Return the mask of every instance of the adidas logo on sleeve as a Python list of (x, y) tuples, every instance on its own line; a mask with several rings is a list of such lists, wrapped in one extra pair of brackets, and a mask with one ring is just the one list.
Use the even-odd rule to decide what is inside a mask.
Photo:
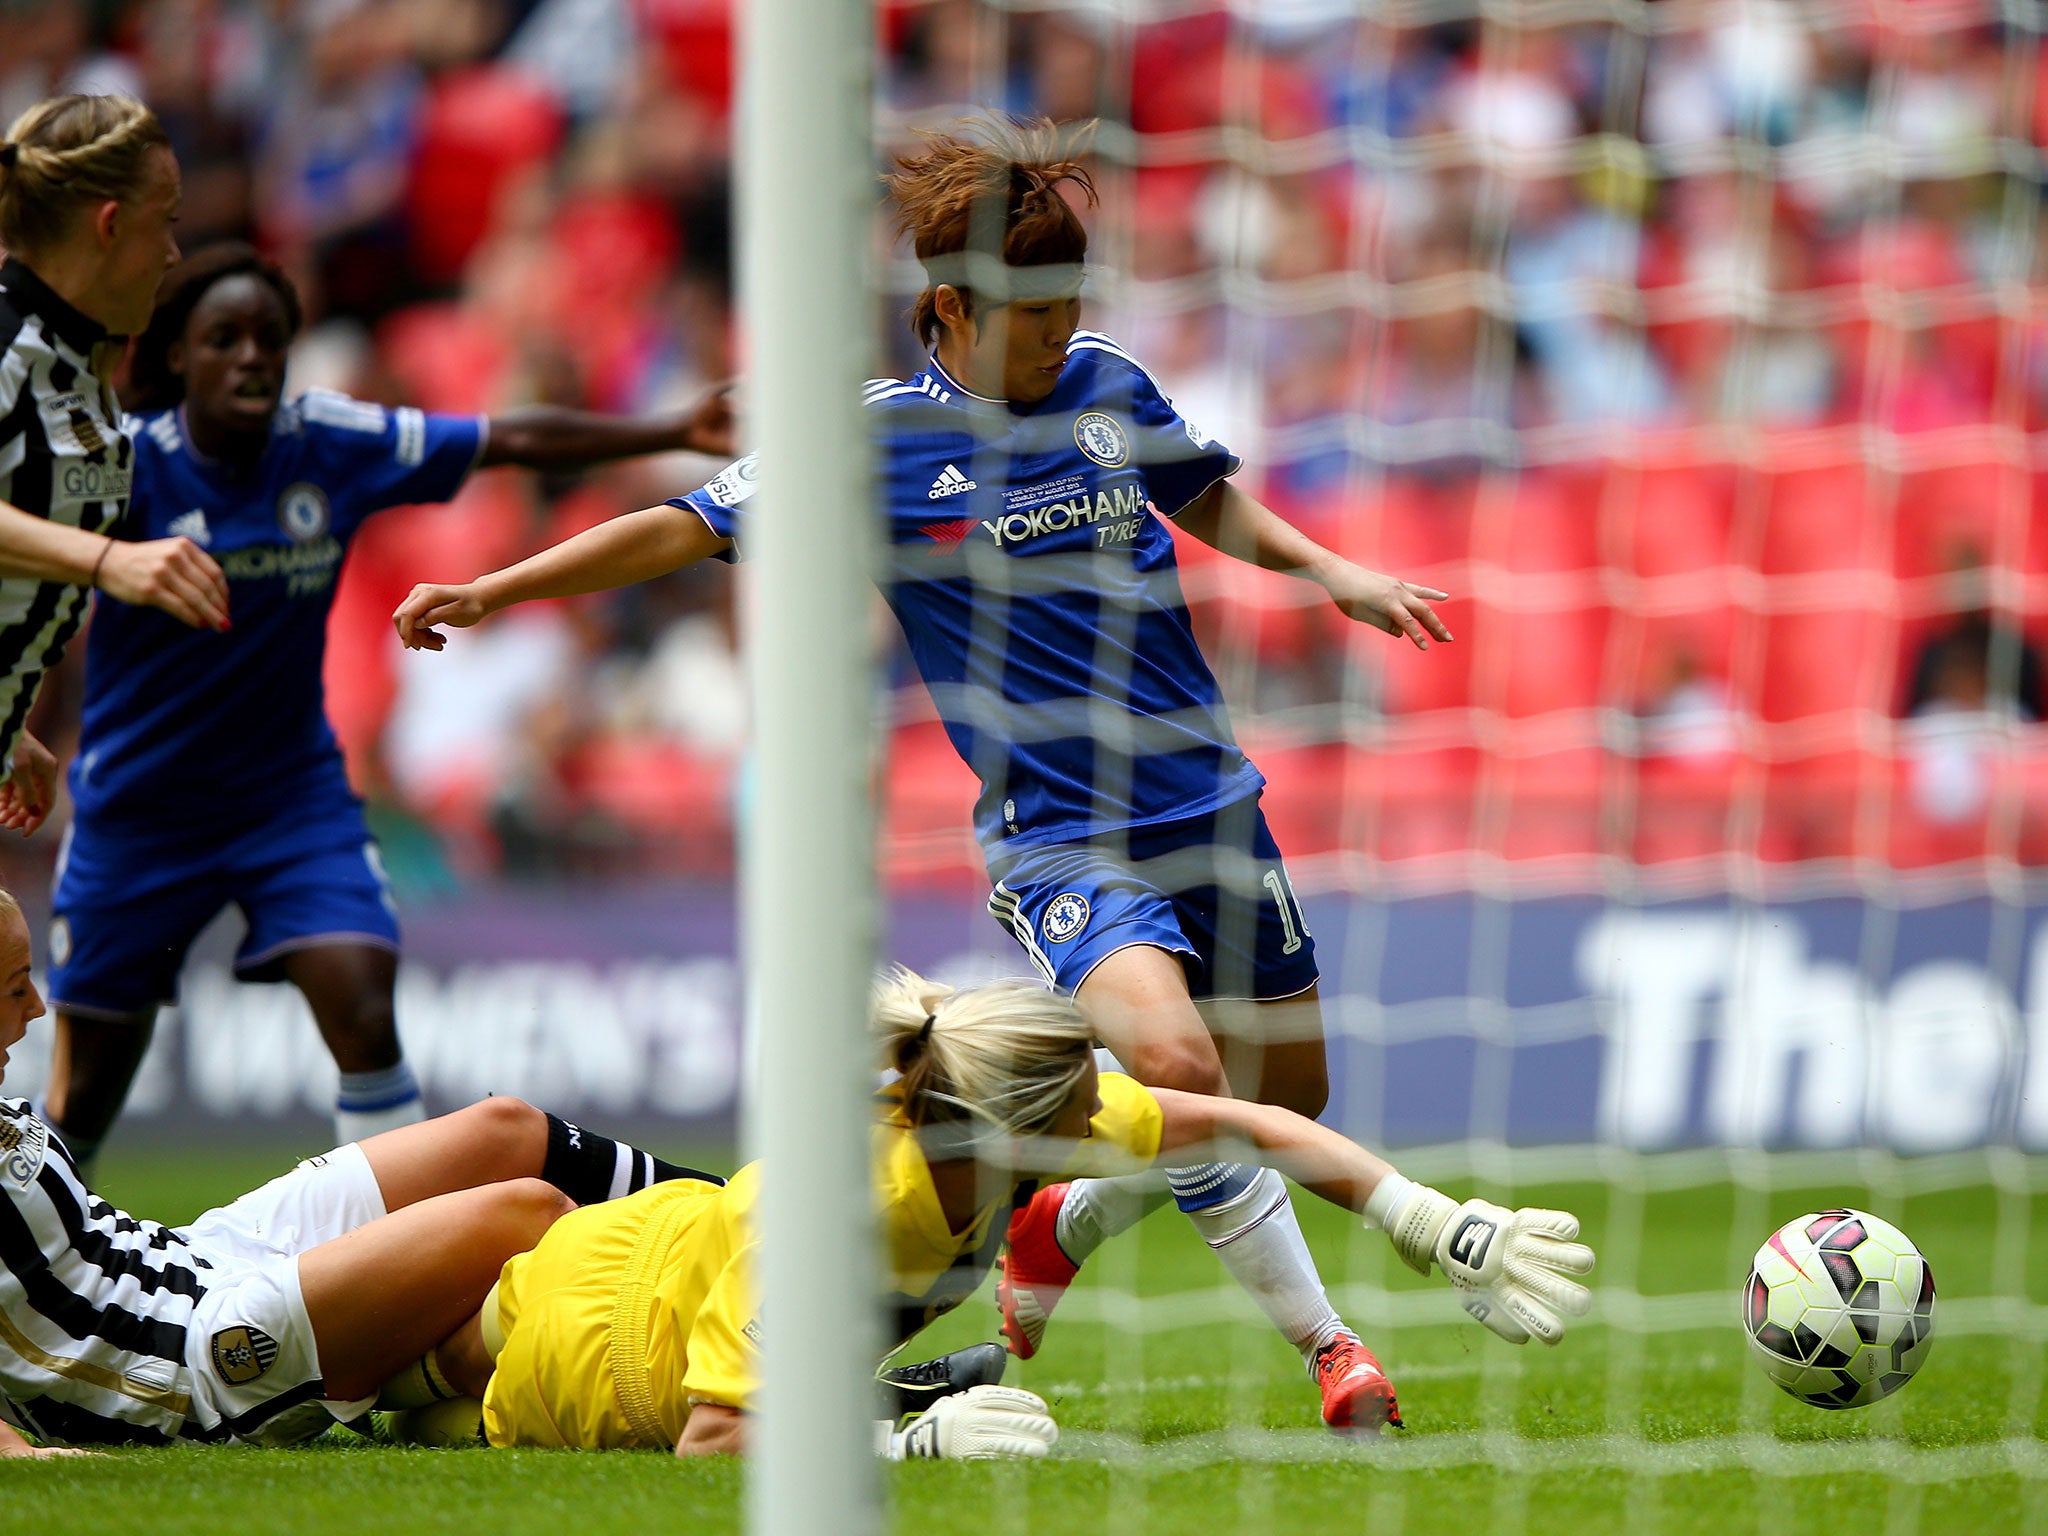
[(952, 463), (947, 463), (928, 491), (928, 499), (937, 500), (978, 489), (978, 482), (968, 478)]

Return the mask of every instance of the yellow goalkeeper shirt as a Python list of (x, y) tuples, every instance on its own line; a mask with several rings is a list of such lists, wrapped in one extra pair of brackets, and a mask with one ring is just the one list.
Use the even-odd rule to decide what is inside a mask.
[[(678, 1180), (572, 1213), (554, 1225), (537, 1248), (506, 1263), (498, 1288), (499, 1322), (507, 1339), (485, 1399), (485, 1429), (491, 1443), (591, 1447), (674, 1445), (695, 1401), (751, 1407), (763, 1325), (752, 1280), (753, 1208), (759, 1189), (759, 1163), (743, 1167), (725, 1187)], [(1023, 1184), (994, 1195), (965, 1228), (955, 1232), (945, 1218), (924, 1153), (911, 1129), (887, 1119), (874, 1130), (874, 1176), (893, 1337), (898, 1344), (972, 1294), (990, 1270), (1015, 1204), (1036, 1186)], [(1100, 1076), (1101, 1106), (1069, 1166), (1096, 1169), (1107, 1152), (1142, 1167), (1158, 1156), (1162, 1118), (1157, 1098), (1126, 1075)]]

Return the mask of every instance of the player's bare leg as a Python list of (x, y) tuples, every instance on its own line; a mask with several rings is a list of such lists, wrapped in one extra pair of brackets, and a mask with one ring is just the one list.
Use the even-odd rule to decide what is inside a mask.
[(101, 1144), (121, 1112), (152, 1035), (155, 1008), (146, 1013), (120, 1018), (90, 1017), (59, 1008), (55, 1017), (51, 1073), (44, 1097), (44, 1117), (58, 1132), (88, 1180)]
[(342, 1399), (367, 1397), (475, 1314), (509, 1257), (534, 1247), (553, 1222), (575, 1207), (566, 1195), (539, 1178), (526, 1178), (426, 1198), (299, 1256), (299, 1278), (329, 1396)]
[(1318, 1118), (1327, 1106), (1329, 1094), (1328, 1066), (1318, 989), (1313, 986), (1293, 997), (1261, 1003), (1204, 1001), (1194, 1005), (1219, 1053), (1232, 1097), (1286, 1107), (1310, 1119)]
[(355, 1141), (425, 1119), (426, 1111), (417, 1082), (404, 1059), (396, 1025), (394, 999), (397, 955), (379, 945), (339, 943), (313, 945), (287, 954), (282, 963), (287, 978), (301, 991), (341, 1076), (335, 1116), (336, 1142)]
[(564, 1120), (515, 1098), (495, 1096), (444, 1116), (374, 1136), (360, 1144), (379, 1185), (387, 1210), (395, 1211), (441, 1195), (504, 1180), (539, 1177), (581, 1206), (617, 1198), (669, 1179), (711, 1177)]
[(396, 1211), (438, 1196), (506, 1180), (541, 1177), (548, 1143), (547, 1113), (516, 1098), (493, 1097), (444, 1116), (373, 1136), (360, 1143), (381, 1191), (387, 1211)]
[[(1220, 1162), (1174, 1169), (1167, 1176), (1172, 1196), (1219, 1257), (1303, 1358), (1323, 1395), (1323, 1417), (1334, 1427), (1371, 1429), (1400, 1419), (1393, 1392), (1377, 1362), (1331, 1307), (1280, 1176), (1268, 1168)], [(1140, 1082), (1227, 1097), (1233, 1090), (1211, 1022), (1190, 996), (1179, 960), (1165, 950), (1143, 944), (1115, 952), (1092, 971), (1075, 998), (1104, 1043)], [(1042, 1190), (1012, 1223), (999, 1293), (1007, 1338), (1020, 1357), (1034, 1353), (1047, 1315), (1078, 1268), (1103, 1241), (1130, 1226), (1159, 1200), (1142, 1175), (1127, 1179), (1083, 1180)], [(1282, 1002), (1211, 1010), (1217, 1021), (1239, 1024), (1224, 1040), (1257, 1096), (1271, 1103), (1274, 1085), (1290, 1092), (1311, 1115), (1327, 1098), (1327, 1073), (1305, 1059), (1321, 1053), (1320, 1014), (1312, 991)], [(1271, 1039), (1259, 1040), (1249, 1026), (1271, 1023)]]

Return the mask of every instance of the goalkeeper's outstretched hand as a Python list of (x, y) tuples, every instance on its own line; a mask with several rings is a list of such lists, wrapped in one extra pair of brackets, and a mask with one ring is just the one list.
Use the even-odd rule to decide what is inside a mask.
[(1475, 1198), (1458, 1207), (1446, 1223), (1436, 1243), (1436, 1258), (1468, 1314), (1510, 1343), (1523, 1344), (1532, 1336), (1551, 1346), (1562, 1340), (1567, 1318), (1583, 1316), (1591, 1309), (1591, 1290), (1572, 1277), (1590, 1273), (1595, 1261), (1591, 1247), (1577, 1241), (1580, 1223), (1572, 1213), (1531, 1207), (1513, 1211)]
[(1574, 1277), (1590, 1273), (1596, 1260), (1592, 1248), (1578, 1241), (1579, 1222), (1572, 1213), (1531, 1207), (1514, 1211), (1476, 1198), (1459, 1205), (1437, 1190), (1403, 1180), (1382, 1222), (1399, 1255), (1420, 1273), (1428, 1274), (1432, 1261), (1445, 1273), (1467, 1313), (1509, 1342), (1522, 1345), (1532, 1336), (1552, 1346), (1561, 1340), (1569, 1317), (1583, 1316), (1591, 1309), (1591, 1291)]
[(1026, 1390), (985, 1384), (942, 1399), (888, 1439), (885, 1454), (892, 1460), (919, 1458), (972, 1459), (1046, 1456), (1057, 1442), (1059, 1432), (1043, 1400)]

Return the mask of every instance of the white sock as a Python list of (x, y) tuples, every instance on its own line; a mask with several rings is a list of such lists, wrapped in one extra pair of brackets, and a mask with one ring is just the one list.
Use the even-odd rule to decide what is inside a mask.
[(1331, 1306), (1298, 1223), (1284, 1182), (1277, 1171), (1261, 1168), (1242, 1192), (1216, 1205), (1187, 1213), (1194, 1226), (1243, 1288), (1254, 1298), (1280, 1332), (1311, 1366), (1318, 1351), (1337, 1338), (1351, 1333)]
[(341, 1074), (334, 1119), (337, 1145), (343, 1145), (427, 1119), (420, 1088), (408, 1063), (402, 1059), (392, 1067), (371, 1072)]
[(1054, 1234), (1062, 1251), (1076, 1264), (1084, 1263), (1108, 1238), (1120, 1234), (1165, 1203), (1170, 1194), (1165, 1175), (1158, 1169), (1114, 1178), (1074, 1180), (1059, 1213)]

